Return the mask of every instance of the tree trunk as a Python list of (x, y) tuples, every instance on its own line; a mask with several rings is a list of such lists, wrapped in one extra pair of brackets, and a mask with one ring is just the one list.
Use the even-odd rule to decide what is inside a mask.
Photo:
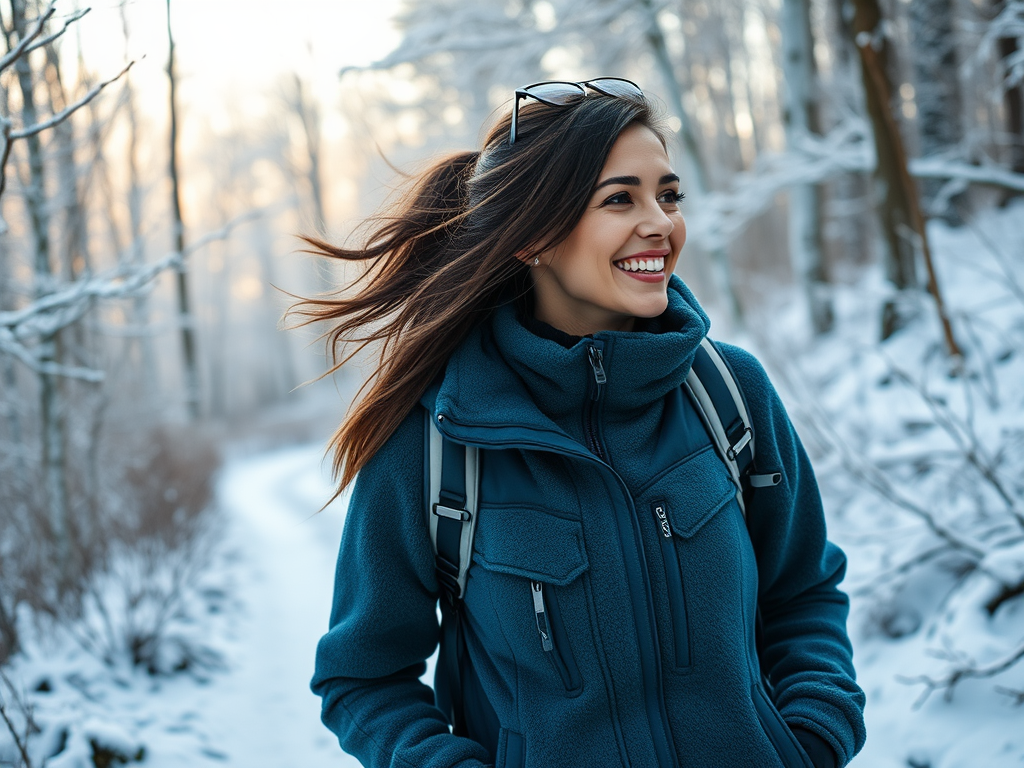
[[(187, 412), (191, 419), (198, 419), (200, 408), (198, 365), (195, 338), (195, 320), (190, 308), (187, 268), (182, 262), (176, 271), (176, 289), (186, 387), (185, 400)], [(172, 205), (174, 250), (180, 257), (184, 255), (185, 248), (179, 177), (178, 148), (178, 133), (176, 95), (175, 49), (171, 23), (171, 0), (166, 0), (167, 26), (169, 49), (167, 71), (169, 82), (170, 155), (169, 166), (172, 188)]]
[[(886, 67), (884, 35), (880, 34), (882, 17), (877, 0), (853, 0), (855, 9), (853, 28), (856, 44), (860, 54), (867, 103), (874, 132), (877, 156), (876, 179), (882, 187), (883, 206), (880, 210), (885, 238), (889, 246), (887, 276), (900, 291), (916, 288), (915, 260), (917, 245), (921, 248), (928, 275), (928, 288), (935, 301), (949, 353), (956, 358), (961, 355), (947, 316), (931, 258), (929, 245), (915, 185), (909, 173), (902, 137), (892, 107), (892, 90)], [(882, 334), (885, 339), (905, 324), (907, 319), (900, 301), (891, 300), (883, 310)]]
[[(677, 77), (661, 25), (657, 17), (658, 11), (652, 0), (640, 0), (640, 4), (647, 16), (647, 40), (654, 55), (655, 64), (664, 81), (667, 98), (671, 109), (679, 121), (678, 134), (681, 140), (683, 152), (683, 170), (680, 174), (698, 199), (711, 190), (710, 182), (690, 120), (682, 99), (683, 89)], [(710, 256), (712, 275), (717, 293), (729, 310), (733, 320), (742, 324), (742, 313), (727, 253), (724, 249), (716, 249)]]
[[(961, 123), (962, 101), (958, 76), (959, 69), (956, 53), (956, 37), (954, 29), (954, 0), (915, 0), (909, 4), (910, 26), (913, 42), (912, 51), (918, 126), (919, 130), (921, 155), (925, 157), (947, 153), (961, 143), (963, 136)], [(960, 222), (955, 210), (947, 206), (947, 211), (931, 210), (944, 182), (940, 179), (926, 179), (919, 182), (925, 202), (924, 208), (930, 215), (941, 215), (952, 225)]]
[[(133, 86), (131, 80), (131, 73), (127, 74), (125, 84), (125, 112), (127, 120), (127, 143), (125, 149), (128, 178), (128, 200), (130, 243), (130, 262), (136, 266), (141, 266), (145, 260), (145, 242), (142, 230), (142, 187), (138, 166), (138, 117)], [(149, 313), (148, 296), (146, 292), (141, 292), (132, 301), (131, 322), (137, 332), (134, 342), (139, 354), (139, 363), (142, 369), (142, 381), (145, 391), (155, 402), (159, 400), (159, 379), (152, 338), (149, 332)], [(125, 43), (125, 58), (128, 59), (129, 30), (126, 3), (120, 5), (122, 31)]]
[[(48, 509), (49, 523), (55, 543), (55, 558), (62, 582), (66, 581), (71, 563), (69, 507), (66, 472), (66, 424), (58, 377), (50, 373), (40, 373), (40, 416), (41, 420), (43, 481)], [(45, 173), (41, 142), (37, 133), (26, 138), (28, 157), (28, 177), (24, 192), (33, 246), (34, 295), (40, 298), (52, 292), (54, 283), (50, 258), (49, 209), (45, 191)], [(34, 78), (28, 56), (22, 56), (14, 63), (22, 99), (22, 117), (24, 126), (33, 125), (39, 121), (34, 92)], [(58, 362), (58, 337), (54, 335), (41, 338), (37, 347), (37, 358), (43, 366)], [(26, 0), (11, 0), (11, 25), (20, 40), (25, 36), (27, 29)]]
[[(882, 31), (882, 14), (877, 0), (852, 0), (855, 11), (852, 28), (855, 43), (860, 54), (866, 104), (872, 126), (877, 158), (874, 176), (876, 188), (876, 209), (882, 228), (883, 255), (887, 278), (898, 291), (916, 288), (918, 284), (916, 265), (916, 246), (913, 236), (911, 207), (916, 200), (916, 189), (902, 184), (900, 176), (900, 166), (905, 167), (902, 139), (892, 113), (892, 88), (888, 73), (889, 45)], [(907, 324), (911, 318), (911, 311), (904, 301), (893, 299), (888, 302), (883, 312), (882, 338), (887, 338)]]
[[(828, 277), (824, 254), (822, 231), (824, 184), (806, 184), (789, 188), (789, 238), (794, 274), (805, 292), (812, 326), (818, 335), (832, 329), (834, 316), (828, 285)], [(820, 134), (820, 124), (817, 79), (809, 0), (784, 0), (782, 8), (783, 62), (786, 90), (784, 122), (791, 149), (812, 134)]]
[[(1008, 166), (1016, 173), (1024, 173), (1024, 84), (1019, 84), (1004, 91), (1004, 104), (1006, 115), (1006, 128), (1010, 143), (1009, 160)], [(1004, 62), (1016, 54), (1018, 50), (1018, 39), (1013, 37), (1004, 37), (999, 40), (998, 48), (1000, 59)], [(1007, 198), (1017, 193), (1011, 193)]]

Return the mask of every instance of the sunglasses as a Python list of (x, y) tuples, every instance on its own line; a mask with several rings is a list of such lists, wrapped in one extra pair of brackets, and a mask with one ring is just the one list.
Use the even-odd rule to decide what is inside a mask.
[(515, 91), (515, 99), (509, 139), (509, 145), (513, 145), (516, 139), (520, 100), (528, 97), (550, 106), (568, 106), (582, 101), (586, 96), (587, 88), (608, 97), (631, 99), (643, 98), (643, 93), (638, 85), (627, 79), (612, 77), (604, 77), (592, 80), (579, 82), (555, 81), (544, 81), (525, 86)]

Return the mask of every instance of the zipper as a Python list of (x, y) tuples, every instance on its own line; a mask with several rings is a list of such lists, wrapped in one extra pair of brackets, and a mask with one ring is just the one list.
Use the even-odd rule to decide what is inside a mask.
[(582, 681), (568, 645), (568, 641), (558, 608), (557, 601), (545, 599), (545, 584), (535, 580), (530, 582), (536, 623), (543, 651), (551, 654), (551, 658), (567, 692), (571, 693), (579, 691), (582, 686)]
[(596, 413), (607, 377), (603, 364), (603, 352), (596, 344), (590, 344), (587, 349), (588, 361), (593, 373), (593, 381), (590, 385), (590, 397), (584, 411), (584, 431), (586, 436), (588, 450), (604, 462), (605, 456), (599, 440), (596, 424)]
[[(486, 448), (515, 448), (546, 451), (594, 462), (614, 479), (626, 505), (628, 514), (615, 516), (618, 524), (620, 542), (627, 565), (626, 574), (638, 635), (645, 710), (648, 716), (653, 748), (661, 768), (675, 768), (679, 765), (668, 723), (668, 713), (665, 705), (657, 629), (653, 614), (653, 599), (636, 508), (625, 483), (619, 474), (604, 461), (600, 448), (595, 433), (593, 447), (588, 444), (586, 451), (578, 449), (568, 443), (555, 445), (547, 434), (534, 439), (507, 439), (456, 437), (449, 434), (454, 426), (458, 432), (467, 427), (472, 431), (476, 427), (470, 424), (460, 425), (445, 413), (445, 419), (438, 426), (453, 439), (468, 445), (475, 445)], [(595, 356), (601, 366), (592, 365), (597, 389), (591, 404), (600, 397), (603, 382), (599, 381), (604, 370), (602, 358)], [(628, 553), (630, 543), (633, 551)]]
[(542, 648), (544, 652), (551, 652), (554, 646), (551, 638), (543, 592), (543, 583), (536, 581), (531, 581), (531, 589), (536, 622), (537, 627), (542, 643)]
[(652, 504), (652, 510), (661, 534), (660, 540), (665, 570), (666, 584), (673, 630), (675, 664), (677, 668), (687, 668), (691, 665), (686, 604), (681, 570), (667, 513), (667, 504), (663, 501), (657, 501)]

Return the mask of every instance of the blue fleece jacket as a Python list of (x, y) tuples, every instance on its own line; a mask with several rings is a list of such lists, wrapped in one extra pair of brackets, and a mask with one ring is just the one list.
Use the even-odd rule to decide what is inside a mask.
[[(757, 361), (740, 349), (721, 345), (743, 388), (755, 427), (756, 472), (782, 472), (779, 486), (755, 489), (744, 520), (729, 476), (681, 385), (710, 322), (684, 284), (672, 277), (667, 311), (638, 332), (600, 332), (567, 347), (524, 328), (511, 305), (500, 308), (470, 335), (451, 358), (442, 381), (426, 393), (421, 404), (450, 439), (482, 448), (479, 520), (463, 608), (466, 646), (474, 683), (487, 705), (468, 702), (469, 738), (452, 735), (421, 675), (438, 642), (437, 584), (425, 510), (423, 412), (418, 406), (358, 475), (343, 534), (329, 631), (318, 644), (313, 689), (322, 698), (324, 722), (365, 766), (556, 768), (560, 766), (818, 768), (847, 764), (864, 743), (863, 694), (856, 684), (846, 630), (847, 598), (838, 588), (846, 567), (843, 553), (828, 541), (814, 473), (777, 395)], [(762, 624), (760, 658), (754, 638), (758, 605)], [(606, 382), (597, 383), (594, 350), (599, 351)]]

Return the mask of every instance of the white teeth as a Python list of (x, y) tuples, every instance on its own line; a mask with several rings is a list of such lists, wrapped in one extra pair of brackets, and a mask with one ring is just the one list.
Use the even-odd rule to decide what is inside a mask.
[(664, 256), (651, 259), (628, 259), (615, 262), (616, 266), (625, 271), (632, 271), (659, 272), (664, 270), (665, 262)]

